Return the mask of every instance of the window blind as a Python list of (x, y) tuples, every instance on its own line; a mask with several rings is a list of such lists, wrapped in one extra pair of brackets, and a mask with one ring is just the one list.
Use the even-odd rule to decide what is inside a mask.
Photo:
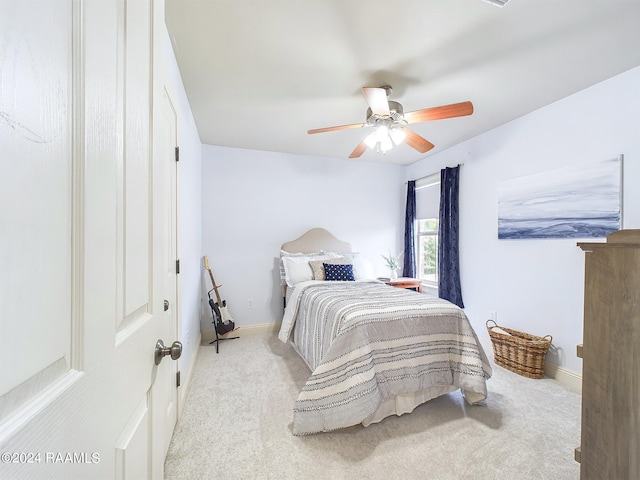
[(417, 179), (415, 184), (416, 204), (416, 218), (419, 219), (438, 218), (439, 214), (440, 190), (440, 172), (418, 179)]

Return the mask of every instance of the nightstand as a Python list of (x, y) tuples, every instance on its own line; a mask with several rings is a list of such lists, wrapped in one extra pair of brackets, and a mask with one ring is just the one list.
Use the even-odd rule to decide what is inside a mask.
[(391, 280), (384, 282), (388, 285), (400, 288), (412, 289), (418, 292), (422, 292), (422, 286), (420, 280), (415, 278), (405, 277), (399, 277), (395, 280)]

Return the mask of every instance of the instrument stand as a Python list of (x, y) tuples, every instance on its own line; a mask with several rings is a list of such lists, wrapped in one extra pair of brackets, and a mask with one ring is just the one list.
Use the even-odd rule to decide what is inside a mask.
[(224, 340), (230, 340), (239, 338), (238, 336), (234, 337), (227, 337), (223, 338), (219, 336), (216, 326), (216, 321), (218, 320), (216, 314), (211, 305), (211, 293), (214, 289), (210, 289), (207, 294), (209, 299), (209, 303), (213, 319), (214, 328), (216, 339), (209, 343), (210, 345), (216, 343), (216, 354), (220, 353), (219, 352), (219, 343)]

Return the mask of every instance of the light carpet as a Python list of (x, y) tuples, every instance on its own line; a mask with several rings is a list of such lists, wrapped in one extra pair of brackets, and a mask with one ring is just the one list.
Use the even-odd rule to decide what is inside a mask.
[(165, 479), (350, 479), (357, 478), (380, 479), (491, 480), (578, 479), (580, 465), (574, 461), (574, 448), (580, 444), (580, 396), (552, 379), (528, 379), (494, 365), (494, 376), (488, 380), (489, 394), (485, 406), (468, 406), (459, 391), (427, 402), (408, 414), (390, 417), (369, 427), (356, 426), (334, 432), (298, 437), (292, 435), (292, 413), (295, 400), (310, 373), (306, 365), (290, 345), (283, 344), (272, 334), (249, 336), (221, 343), (220, 353), (216, 355), (214, 346), (201, 346), (182, 415), (175, 430), (165, 464)]

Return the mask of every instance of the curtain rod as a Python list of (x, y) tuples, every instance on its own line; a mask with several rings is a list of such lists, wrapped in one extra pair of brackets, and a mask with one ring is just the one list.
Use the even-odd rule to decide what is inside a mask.
[[(434, 172), (432, 173), (416, 179), (413, 181), (417, 181), (425, 179), (429, 177), (438, 173), (439, 172)], [(460, 164), (456, 165), (458, 167), (464, 166), (464, 163), (458, 163)], [(448, 167), (451, 168), (453, 167)], [(407, 183), (406, 181), (405, 184)], [(453, 168), (455, 168), (454, 166)]]

